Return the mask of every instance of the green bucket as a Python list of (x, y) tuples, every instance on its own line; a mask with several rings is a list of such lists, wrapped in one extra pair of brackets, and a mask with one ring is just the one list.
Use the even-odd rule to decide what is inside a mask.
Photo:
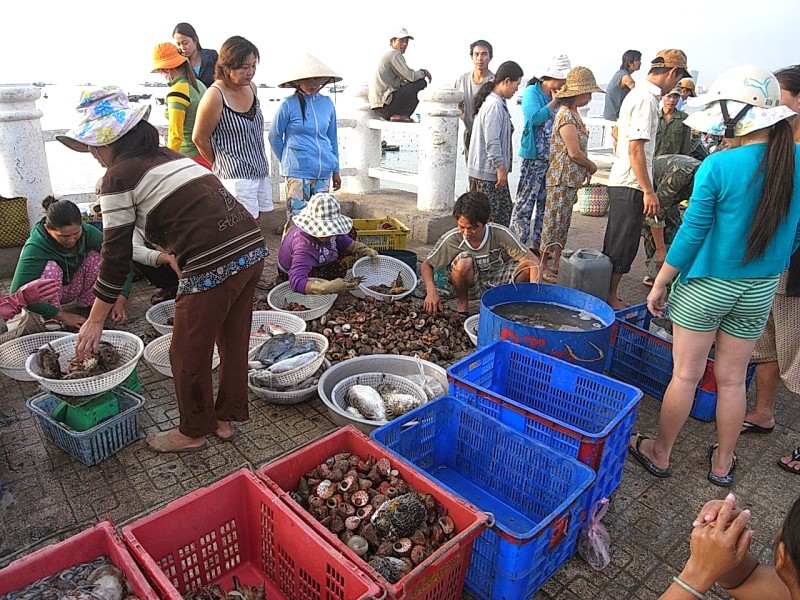
[(128, 377), (121, 385), (122, 386), (133, 392), (138, 392), (143, 386), (138, 378), (137, 369), (136, 367)]
[(411, 268), (417, 273), (417, 255), (415, 252), (407, 250), (387, 249), (377, 250), (379, 254), (391, 257), (400, 260)]

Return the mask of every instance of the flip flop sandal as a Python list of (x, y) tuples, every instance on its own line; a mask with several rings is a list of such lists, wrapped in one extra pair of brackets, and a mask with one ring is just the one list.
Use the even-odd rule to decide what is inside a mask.
[(771, 427), (763, 427), (748, 421), (743, 421), (742, 428), (739, 435), (748, 434), (767, 434), (771, 433), (774, 429), (774, 425)]
[(730, 487), (733, 482), (733, 475), (736, 469), (738, 462), (738, 458), (735, 453), (733, 455), (731, 465), (726, 475), (721, 476), (714, 474), (712, 468), (714, 451), (718, 448), (718, 443), (714, 443), (709, 448), (708, 454), (709, 468), (707, 478), (709, 482), (720, 487)]
[[(787, 471), (796, 474), (800, 474), (800, 468), (792, 468), (789, 464), (783, 463), (781, 459), (777, 459), (778, 466)], [(800, 446), (792, 452), (791, 457), (791, 462), (800, 462)]]
[(648, 472), (657, 477), (662, 478), (669, 478), (672, 474), (671, 467), (661, 468), (654, 464), (651, 459), (650, 459), (641, 452), (640, 445), (643, 440), (650, 439), (649, 437), (637, 433), (635, 445), (633, 446), (628, 445), (627, 450)]

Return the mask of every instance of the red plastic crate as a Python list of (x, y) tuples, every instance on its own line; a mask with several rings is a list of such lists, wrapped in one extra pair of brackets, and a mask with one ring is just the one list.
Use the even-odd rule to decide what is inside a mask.
[[(487, 515), (471, 504), (449, 492), (409, 464), (398, 460), (394, 454), (353, 427), (348, 425), (316, 440), (256, 470), (256, 475), (264, 480), (294, 512), (330, 543), (336, 551), (345, 555), (360, 569), (364, 571), (385, 590), (390, 598), (400, 599), (449, 600), (461, 597), (467, 570), (469, 566), (474, 540), (485, 530)], [(419, 492), (430, 493), (454, 521), (457, 534), (449, 541), (395, 584), (390, 583), (290, 497), (286, 492), (296, 489), (300, 477), (332, 456), (341, 452), (355, 453), (365, 459), (370, 456), (389, 459), (402, 478)]]
[(134, 594), (142, 600), (158, 600), (158, 595), (148, 582), (124, 544), (117, 536), (112, 524), (108, 521), (104, 521), (61, 542), (46, 547), (16, 560), (0, 571), (0, 595), (21, 589), (45, 577), (56, 574), (75, 565), (91, 561), (102, 556), (108, 556), (112, 563), (122, 571)]
[(122, 534), (131, 551), (164, 598), (181, 600), (183, 593), (216, 583), (228, 590), (233, 589), (233, 576), (238, 576), (243, 584), (258, 586), (266, 582), (266, 597), (311, 600), (340, 600), (380, 598), (384, 595), (379, 586), (347, 560), (331, 550), (327, 543), (296, 517), (263, 482), (247, 469), (242, 469), (217, 482), (185, 495), (157, 511), (123, 527)]

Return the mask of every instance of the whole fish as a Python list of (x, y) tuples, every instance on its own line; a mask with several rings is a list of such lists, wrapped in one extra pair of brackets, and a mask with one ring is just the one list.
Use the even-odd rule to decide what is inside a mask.
[(358, 410), (366, 419), (378, 421), (386, 421), (386, 414), (384, 402), (377, 390), (371, 386), (355, 384), (347, 391), (347, 399), (350, 405)]
[(267, 366), (272, 365), (275, 359), (286, 351), (292, 348), (295, 342), (295, 337), (294, 333), (289, 332), (277, 335), (265, 341), (261, 346), (258, 353), (258, 360)]
[(267, 373), (272, 374), (277, 374), (286, 372), (307, 364), (319, 356), (319, 352), (313, 351), (315, 352), (307, 352), (272, 365), (266, 370)]
[(274, 336), (285, 334), (290, 332), (289, 331), (277, 324), (273, 323), (268, 324), (269, 333)]
[(293, 357), (302, 354), (313, 351), (316, 346), (315, 342), (311, 341), (304, 344), (291, 348), (280, 355), (274, 359), (273, 363), (277, 363)]
[(272, 337), (273, 334), (268, 330), (266, 325), (262, 324), (258, 329), (250, 332), (250, 337)]

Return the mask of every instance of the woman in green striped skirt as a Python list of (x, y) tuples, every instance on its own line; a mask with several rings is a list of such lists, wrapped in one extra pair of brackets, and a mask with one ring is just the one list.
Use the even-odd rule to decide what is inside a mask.
[(730, 487), (737, 462), (735, 449), (746, 407), (745, 378), (750, 355), (766, 324), (780, 273), (787, 267), (791, 255), (800, 242), (800, 153), (795, 147), (789, 119), (795, 114), (785, 106), (779, 106), (780, 90), (776, 78), (767, 70), (749, 66), (732, 68), (719, 75), (706, 96), (695, 98), (690, 104), (703, 107), (688, 118), (685, 125), (729, 139), (732, 149), (710, 155), (698, 169), (690, 202), (683, 221), (648, 297), (648, 307), (653, 315), (662, 316), (670, 284), (669, 305), (674, 334), (672, 379), (665, 393), (655, 440), (638, 433), (631, 438), (628, 450), (653, 476), (670, 477), (670, 454), (691, 409), (697, 385), (703, 375), (711, 346), (715, 345), (714, 373), (717, 387), (717, 441), (707, 449), (708, 480), (715, 485)]

